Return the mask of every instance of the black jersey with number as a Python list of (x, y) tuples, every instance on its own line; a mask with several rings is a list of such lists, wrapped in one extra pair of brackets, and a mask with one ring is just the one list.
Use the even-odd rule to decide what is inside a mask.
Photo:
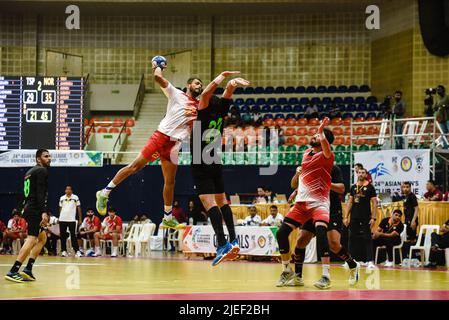
[(34, 211), (40, 213), (47, 212), (48, 183), (48, 173), (47, 168), (37, 165), (32, 168), (25, 173), (23, 193), (24, 198), (23, 203), (23, 207), (24, 211)]
[[(332, 220), (342, 219), (342, 207), (341, 203), (340, 194), (337, 193), (331, 190), (330, 193), (330, 216)], [(334, 165), (331, 172), (331, 182), (334, 183), (344, 183), (341, 170), (338, 166)]]
[(209, 103), (208, 107), (198, 111), (197, 119), (194, 123), (190, 141), (190, 149), (192, 157), (192, 164), (221, 164), (221, 160), (218, 152), (221, 148), (222, 143), (221, 138), (223, 131), (224, 117), (228, 114), (231, 102), (231, 99), (219, 98), (216, 96), (212, 96)]

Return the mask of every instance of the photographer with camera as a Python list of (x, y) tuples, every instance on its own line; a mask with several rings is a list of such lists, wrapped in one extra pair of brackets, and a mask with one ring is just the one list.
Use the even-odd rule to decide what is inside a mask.
[(381, 105), (381, 109), (383, 113), (383, 118), (385, 119), (389, 119), (391, 118), (392, 110), (391, 101), (392, 97), (388, 95), (388, 96), (385, 97), (383, 102)]
[[(402, 97), (402, 91), (398, 90), (396, 90), (394, 96), (394, 104), (392, 109), (393, 119), (402, 119), (405, 113), (405, 102), (403, 102)], [(396, 134), (402, 134), (403, 126), (404, 126), (404, 122), (400, 121), (399, 122), (395, 122), (395, 130)], [(396, 149), (403, 149), (404, 147), (404, 141), (403, 137), (396, 137)]]
[[(426, 94), (429, 90), (430, 94), (437, 92), (436, 101), (434, 105), (433, 104), (433, 109), (435, 113), (436, 119), (440, 126), (444, 134), (447, 135), (449, 131), (449, 96), (445, 92), (445, 88), (443, 85), (439, 85), (436, 89), (430, 89), (426, 90)], [(447, 150), (448, 146), (445, 140), (444, 143), (444, 148)]]

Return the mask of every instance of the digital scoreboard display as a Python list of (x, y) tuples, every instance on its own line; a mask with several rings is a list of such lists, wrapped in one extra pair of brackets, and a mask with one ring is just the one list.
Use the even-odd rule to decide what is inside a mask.
[(83, 103), (84, 79), (80, 77), (32, 77), (22, 76), (16, 77), (0, 76), (0, 150), (25, 149), (35, 149), (40, 148), (66, 150), (81, 150), (83, 146)]

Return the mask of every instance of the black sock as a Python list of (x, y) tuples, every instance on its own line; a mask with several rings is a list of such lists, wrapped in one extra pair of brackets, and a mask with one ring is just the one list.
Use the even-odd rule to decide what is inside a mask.
[(353, 259), (349, 252), (342, 246), (340, 250), (337, 254), (338, 257), (344, 261), (348, 263), (349, 268), (352, 269), (356, 267), (356, 263)]
[(22, 264), (21, 262), (17, 261), (16, 260), (13, 266), (10, 271), (11, 273), (15, 273), (18, 272)]
[(295, 273), (299, 275), (299, 277), (302, 277), (303, 265), (305, 258), (305, 248), (301, 249), (295, 247), (294, 255)]
[(230, 242), (234, 241), (236, 238), (235, 228), (234, 225), (233, 214), (231, 209), (229, 205), (226, 204), (220, 209), (222, 213), (229, 235), (230, 239), (229, 238)]
[(211, 223), (215, 232), (216, 236), (217, 236), (218, 246), (222, 246), (226, 244), (226, 239), (224, 234), (223, 223), (222, 225), (223, 218), (220, 210), (217, 205), (208, 210), (208, 215), (211, 221)]
[(35, 261), (35, 259), (29, 258), (26, 268), (27, 270), (32, 271), (33, 266)]

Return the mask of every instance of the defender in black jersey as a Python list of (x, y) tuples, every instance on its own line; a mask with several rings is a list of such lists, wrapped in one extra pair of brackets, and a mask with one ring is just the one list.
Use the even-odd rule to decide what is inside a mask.
[[(345, 189), (341, 170), (338, 166), (334, 165), (332, 169), (331, 176), (330, 207), (330, 218), (328, 226), (327, 235), (330, 250), (340, 258), (348, 263), (350, 270), (349, 285), (355, 285), (359, 279), (359, 274), (360, 264), (353, 259), (350, 254), (341, 244), (341, 232), (343, 216), (342, 215), (342, 209), (340, 195), (344, 193)], [(303, 286), (302, 275), (303, 264), (305, 259), (305, 248), (315, 235), (315, 228), (312, 220), (309, 220), (301, 227), (294, 253), (295, 270), (295, 274), (288, 279), (285, 285), (290, 286)], [(298, 184), (298, 179), (292, 179), (291, 184), (292, 188), (297, 188)]]
[[(6, 280), (15, 282), (34, 281), (36, 280), (32, 273), (33, 265), (46, 242), (46, 234), (43, 229), (48, 225), (49, 220), (47, 204), (48, 180), (48, 174), (47, 169), (50, 165), (51, 161), (51, 157), (48, 150), (42, 149), (36, 151), (36, 166), (27, 171), (24, 178), (24, 182), (23, 193), (24, 199), (20, 209), (23, 209), (23, 216), (28, 224), (28, 236), (18, 255), (17, 259), (10, 271), (5, 277)], [(28, 265), (19, 274), (19, 270), (23, 262), (29, 256)]]
[[(228, 113), (231, 102), (231, 97), (235, 89), (239, 86), (248, 86), (249, 82), (239, 77), (228, 82), (225, 90), (221, 98), (213, 95), (209, 97), (203, 97), (203, 99), (208, 99), (208, 103), (199, 107), (198, 112), (197, 119), (194, 123), (190, 141), (191, 141), (191, 151), (192, 159), (191, 170), (194, 182), (194, 187), (208, 214), (217, 237), (218, 244), (217, 255), (212, 264), (214, 266), (225, 260), (232, 260), (236, 258), (240, 248), (237, 241), (234, 227), (232, 211), (227, 202), (224, 188), (224, 184), (222, 172), (221, 157), (219, 151), (222, 147), (222, 138), (224, 119)], [(230, 237), (229, 242), (226, 240), (222, 222), (224, 218)], [(208, 86), (212, 86), (212, 93), (219, 84), (214, 81)]]

